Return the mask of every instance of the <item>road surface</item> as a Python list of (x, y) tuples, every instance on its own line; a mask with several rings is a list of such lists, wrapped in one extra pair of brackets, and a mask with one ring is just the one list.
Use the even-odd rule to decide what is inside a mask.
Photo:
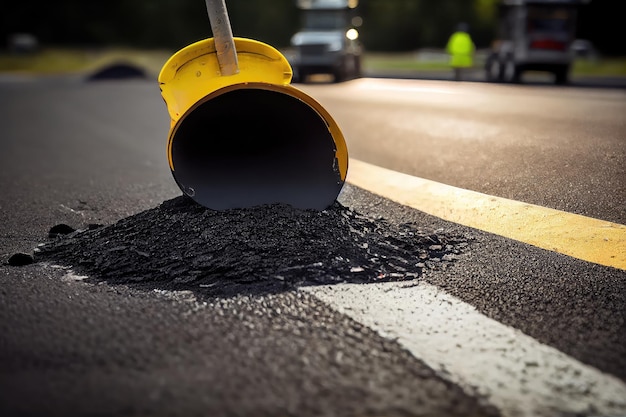
[[(122, 284), (42, 262), (22, 267), (0, 266), (0, 412), (4, 415), (167, 415), (428, 416), (619, 415), (626, 414), (626, 274), (623, 269), (599, 265), (502, 236), (447, 221), (347, 184), (338, 201), (380, 227), (403, 231), (406, 224), (428, 236), (446, 236), (459, 253), (446, 259), (430, 257), (417, 279), (395, 282), (292, 287), (277, 291), (255, 286), (218, 298), (193, 281), (171, 289), (166, 283)], [(300, 86), (325, 105), (344, 131), (352, 158), (440, 183), (624, 225), (626, 153), (624, 119), (626, 96), (623, 91), (422, 81), (362, 80), (342, 84)], [(37, 244), (48, 241), (49, 227), (63, 222), (79, 229), (89, 224), (133, 223), (135, 215), (180, 195), (166, 164), (165, 140), (169, 123), (156, 83), (146, 81), (82, 82), (78, 79), (17, 79), (0, 82), (1, 142), (0, 252), (4, 261), (16, 251), (31, 253)]]
[(367, 79), (354, 81), (339, 88), (327, 84), (307, 85), (305, 90), (322, 102), (345, 131), (351, 157), (402, 172), (471, 190), (626, 224), (626, 168), (624, 150), (626, 92), (619, 90), (592, 90), (577, 88), (514, 86), (477, 83), (455, 83), (402, 80)]

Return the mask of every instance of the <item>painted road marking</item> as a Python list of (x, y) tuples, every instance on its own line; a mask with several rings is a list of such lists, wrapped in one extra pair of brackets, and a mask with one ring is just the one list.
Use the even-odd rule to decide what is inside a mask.
[(375, 330), (383, 337), (394, 339), (446, 379), (458, 384), (470, 395), (483, 395), (507, 417), (550, 417), (566, 413), (590, 415), (621, 416), (626, 415), (626, 385), (621, 380), (582, 363), (556, 349), (541, 343), (518, 330), (502, 324), (479, 313), (475, 308), (427, 283), (343, 284), (302, 288), (330, 307)]
[(347, 181), (356, 186), (391, 200), (446, 220), (499, 235), (583, 260), (620, 269), (626, 270), (626, 226), (619, 224), (521, 202), (488, 195), (451, 186), (393, 171), (350, 158)]

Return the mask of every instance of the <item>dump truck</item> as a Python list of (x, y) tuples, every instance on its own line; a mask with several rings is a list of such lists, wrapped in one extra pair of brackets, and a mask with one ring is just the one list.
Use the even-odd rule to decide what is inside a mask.
[(571, 46), (575, 39), (578, 11), (582, 5), (587, 4), (591, 0), (502, 0), (499, 5), (498, 35), (486, 60), (485, 70), (487, 80), (493, 82), (505, 82), (514, 83), (521, 82), (524, 71), (539, 71), (552, 73), (556, 84), (568, 84), (570, 70), (575, 54)]
[(359, 0), (296, 0), (296, 6), (299, 10), (302, 17), (302, 25), (300, 30), (292, 36), (291, 43), (294, 53), (290, 63), (293, 69), (295, 81), (305, 82), (308, 76), (314, 74), (333, 74), (335, 82), (361, 77), (361, 61), (362, 49), (357, 28), (360, 24), (360, 18), (356, 13)]

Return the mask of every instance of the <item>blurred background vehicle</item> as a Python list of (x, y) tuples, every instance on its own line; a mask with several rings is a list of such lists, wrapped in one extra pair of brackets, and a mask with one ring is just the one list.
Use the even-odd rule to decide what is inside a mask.
[(500, 5), (498, 27), (499, 31), (497, 39), (494, 40), (491, 54), (487, 58), (485, 66), (487, 81), (520, 83), (523, 71), (543, 71), (552, 73), (556, 84), (566, 84), (569, 80), (570, 69), (575, 56), (573, 47), (583, 46), (575, 43), (578, 7), (590, 0), (503, 0)]
[(323, 73), (333, 75), (335, 82), (361, 77), (361, 63), (362, 47), (356, 27), (360, 26), (361, 20), (356, 14), (358, 0), (296, 0), (296, 4), (302, 15), (302, 28), (291, 39), (291, 45), (294, 53), (291, 57), (291, 63), (294, 73), (294, 81), (306, 82), (308, 75)]

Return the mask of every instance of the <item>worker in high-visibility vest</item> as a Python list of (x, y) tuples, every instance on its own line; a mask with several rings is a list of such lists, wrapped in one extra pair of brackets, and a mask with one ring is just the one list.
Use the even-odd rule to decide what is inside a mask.
[(475, 50), (475, 46), (468, 32), (469, 29), (467, 23), (460, 23), (457, 27), (456, 32), (451, 35), (448, 41), (446, 48), (447, 53), (450, 55), (450, 64), (454, 71), (454, 78), (458, 81), (462, 80), (462, 74), (464, 70), (473, 66), (473, 58)]

